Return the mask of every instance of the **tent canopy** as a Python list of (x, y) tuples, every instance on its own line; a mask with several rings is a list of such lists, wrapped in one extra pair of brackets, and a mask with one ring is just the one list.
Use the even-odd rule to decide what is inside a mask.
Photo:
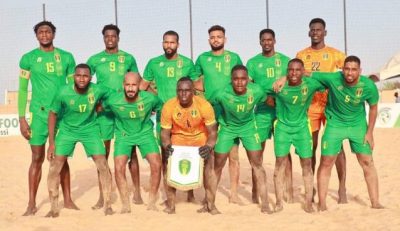
[(400, 52), (397, 53), (397, 54), (392, 57), (380, 71), (379, 73), (380, 79), (381, 81), (392, 77), (399, 76), (400, 74)]

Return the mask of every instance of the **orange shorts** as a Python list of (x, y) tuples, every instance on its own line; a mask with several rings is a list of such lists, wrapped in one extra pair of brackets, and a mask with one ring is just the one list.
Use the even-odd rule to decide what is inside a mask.
[(312, 131), (313, 132), (320, 130), (321, 126), (321, 124), (325, 125), (326, 119), (324, 112), (323, 110), (321, 113), (321, 110), (313, 110), (312, 107), (310, 107), (308, 113), (308, 115)]

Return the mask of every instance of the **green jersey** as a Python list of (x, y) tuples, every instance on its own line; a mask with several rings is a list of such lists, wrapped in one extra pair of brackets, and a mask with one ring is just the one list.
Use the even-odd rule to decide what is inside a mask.
[(131, 103), (126, 101), (124, 92), (120, 92), (112, 94), (104, 103), (106, 110), (112, 111), (115, 116), (116, 122), (116, 137), (127, 136), (136, 136), (141, 134), (144, 132), (153, 131), (153, 123), (150, 118), (152, 112), (161, 110), (162, 103), (158, 97), (148, 92), (144, 91), (139, 91), (137, 100)]
[(231, 70), (235, 65), (242, 64), (242, 62), (238, 54), (230, 51), (225, 50), (222, 55), (215, 55), (210, 51), (202, 53), (198, 58), (195, 65), (198, 76), (203, 75), (204, 77), (204, 83), (205, 95), (206, 99), (210, 99), (211, 96), (218, 90), (222, 89), (231, 82)]
[[(53, 99), (58, 92), (60, 87), (67, 84), (67, 77), (71, 77), (74, 73), (75, 61), (71, 53), (55, 47), (54, 50), (50, 52), (46, 52), (38, 48), (23, 55), (19, 64), (21, 71), (20, 77), (22, 78), (31, 79), (32, 91), (32, 99), (30, 105), (30, 111), (34, 111), (43, 108), (48, 109), (51, 105)], [(25, 107), (21, 110), (25, 111)]]
[(164, 54), (159, 56), (151, 59), (146, 66), (143, 74), (143, 78), (147, 81), (154, 81), (157, 88), (157, 92), (158, 96), (162, 101), (164, 103), (170, 99), (176, 96), (176, 85), (178, 80), (182, 77), (187, 76), (194, 80), (198, 77), (198, 75), (194, 67), (192, 60), (182, 55), (178, 55), (176, 59), (171, 60), (166, 58)]
[(138, 72), (137, 64), (135, 58), (130, 54), (121, 50), (116, 53), (108, 53), (105, 51), (103, 51), (90, 57), (87, 63), (90, 66), (92, 75), (96, 74), (97, 84), (102, 87), (104, 86), (117, 91), (124, 89), (122, 85), (123, 83), (124, 77), (127, 72)]
[[(290, 58), (278, 52), (276, 52), (273, 56), (269, 57), (265, 56), (261, 53), (255, 56), (248, 61), (246, 66), (248, 70), (249, 77), (256, 83), (261, 86), (264, 90), (274, 82), (282, 76), (286, 76), (288, 64)], [(272, 115), (271, 116), (272, 121), (275, 117), (275, 108), (267, 105), (263, 102), (258, 105), (256, 109), (256, 113), (260, 113)]]
[[(308, 118), (307, 113), (309, 107), (311, 103), (314, 93), (317, 91), (324, 89), (323, 85), (317, 81), (311, 78), (303, 77), (301, 85), (295, 86), (289, 86), (287, 81), (281, 91), (275, 95), (276, 103), (276, 108), (277, 120), (285, 126), (290, 127), (304, 127), (307, 123)], [(272, 92), (272, 87), (267, 91)]]
[(74, 88), (74, 85), (65, 86), (61, 88), (58, 94), (55, 98), (53, 102), (52, 106), (50, 110), (62, 117), (59, 125), (60, 129), (76, 132), (87, 131), (94, 128), (98, 126), (96, 120), (96, 114), (95, 107), (100, 100), (105, 100), (109, 94), (109, 90), (101, 87), (91, 82), (86, 93), (82, 94), (77, 93)]
[(213, 104), (219, 104), (223, 110), (222, 115), (218, 118), (218, 122), (223, 126), (227, 126), (236, 128), (245, 127), (250, 123), (254, 123), (255, 121), (254, 111), (256, 104), (265, 101), (266, 96), (261, 87), (256, 84), (249, 82), (247, 86), (247, 90), (245, 94), (242, 95), (238, 95), (235, 93), (231, 84), (228, 85), (223, 89), (215, 93), (211, 98), (210, 102)]
[(329, 90), (327, 106), (325, 112), (328, 123), (338, 126), (356, 126), (366, 123), (366, 119), (365, 102), (366, 102), (370, 105), (377, 105), (379, 98), (379, 94), (376, 86), (372, 80), (364, 76), (360, 76), (357, 84), (353, 86), (348, 86), (345, 82), (344, 77), (342, 72), (328, 73), (314, 72), (311, 77), (325, 86)]

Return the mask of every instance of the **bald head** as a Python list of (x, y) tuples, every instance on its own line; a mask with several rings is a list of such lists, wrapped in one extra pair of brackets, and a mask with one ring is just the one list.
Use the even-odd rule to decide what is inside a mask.
[(135, 101), (137, 97), (139, 90), (139, 86), (141, 78), (140, 77), (138, 73), (130, 72), (129, 72), (125, 74), (123, 85), (126, 98), (129, 101)]

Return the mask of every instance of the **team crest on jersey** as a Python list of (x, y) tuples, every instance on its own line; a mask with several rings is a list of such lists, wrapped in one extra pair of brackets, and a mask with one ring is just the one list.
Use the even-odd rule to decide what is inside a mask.
[(69, 103), (70, 105), (74, 105), (75, 103), (75, 102), (72, 98)]
[(225, 62), (230, 62), (231, 60), (231, 58), (229, 54), (226, 54), (224, 57)]
[(55, 54), (54, 59), (55, 57), (56, 62), (61, 62), (61, 58), (59, 54)]
[(37, 63), (43, 62), (42, 61), (42, 57), (38, 57), (37, 59)]
[(159, 66), (162, 67), (164, 66), (164, 62), (160, 62)]
[(120, 63), (124, 63), (125, 61), (125, 56), (118, 56), (118, 60)]
[(101, 62), (105, 62), (106, 60), (106, 58), (104, 57), (100, 59)]
[(363, 93), (363, 88), (357, 88), (356, 93), (356, 97), (361, 97)]
[(191, 112), (191, 116), (194, 118), (196, 118), (198, 115), (198, 111), (195, 109), (194, 108)]
[(88, 100), (90, 104), (94, 104), (95, 102), (95, 98), (93, 93), (90, 93), (88, 96)]
[(281, 61), (282, 60), (279, 59), (275, 60), (275, 65), (276, 67), (280, 67), (281, 65)]
[(323, 60), (328, 60), (329, 59), (329, 55), (330, 54), (326, 53), (324, 54), (323, 55)]
[(144, 106), (143, 102), (139, 102), (141, 103), (138, 103), (137, 107), (139, 111), (143, 111), (144, 110)]
[(180, 59), (178, 59), (177, 62), (177, 66), (178, 68), (182, 68), (183, 66), (183, 61)]
[(303, 86), (305, 87), (302, 87), (301, 91), (302, 95), (307, 95), (308, 91), (308, 87), (307, 86)]
[(254, 102), (254, 98), (253, 95), (249, 95), (247, 98), (247, 102), (248, 104), (252, 104)]

